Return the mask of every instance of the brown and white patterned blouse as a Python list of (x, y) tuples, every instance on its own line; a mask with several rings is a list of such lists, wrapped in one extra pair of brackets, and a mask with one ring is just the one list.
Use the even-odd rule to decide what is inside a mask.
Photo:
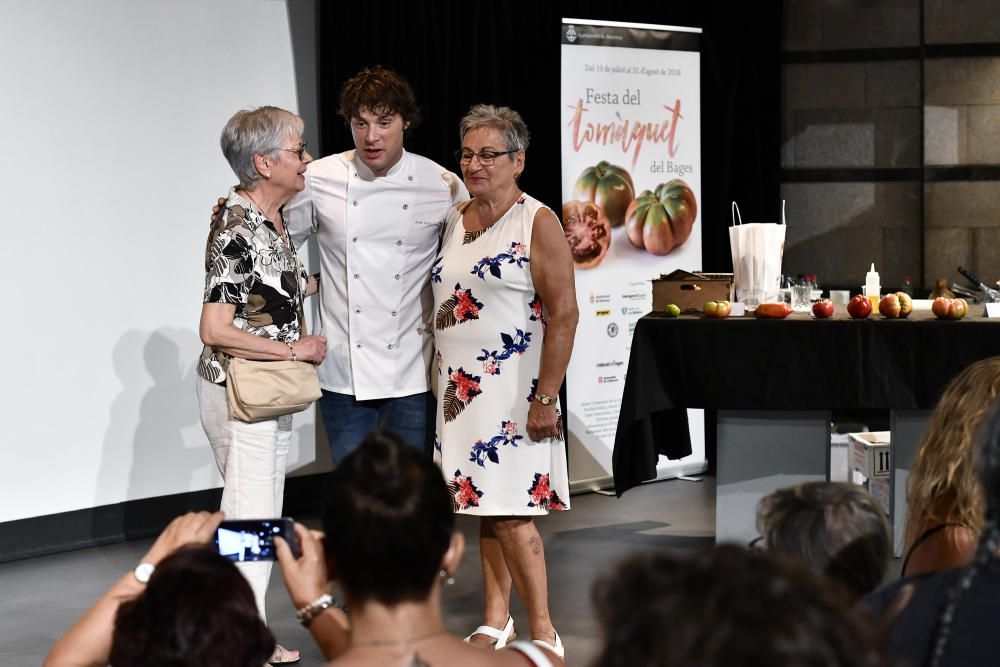
[[(206, 275), (203, 303), (234, 304), (236, 308), (233, 325), (251, 334), (284, 342), (292, 342), (300, 338), (302, 327), (300, 320), (301, 300), (306, 288), (306, 273), (292, 246), (279, 235), (274, 226), (250, 200), (231, 190), (225, 205), (225, 209), (213, 222), (207, 242), (205, 261)], [(228, 357), (223, 352), (205, 346), (198, 365), (199, 376), (219, 384), (225, 384)]]

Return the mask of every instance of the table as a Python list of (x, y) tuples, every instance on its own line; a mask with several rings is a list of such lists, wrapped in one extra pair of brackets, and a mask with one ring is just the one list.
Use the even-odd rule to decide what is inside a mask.
[(906, 476), (929, 413), (946, 384), (970, 363), (1000, 354), (1000, 321), (981, 318), (981, 306), (972, 306), (976, 315), (957, 321), (936, 320), (930, 312), (913, 312), (908, 319), (888, 320), (875, 315), (865, 320), (851, 320), (842, 312), (825, 321), (798, 312), (780, 321), (744, 317), (715, 320), (691, 314), (673, 318), (654, 312), (640, 319), (635, 327), (613, 455), (613, 472), (617, 494), (654, 477), (658, 454), (677, 459), (690, 451), (686, 408), (717, 410), (717, 538), (741, 540), (756, 535), (752, 521), (757, 499), (773, 488), (829, 476), (829, 430), (831, 410), (889, 410), (892, 424), (892, 510), (897, 546), (901, 544)]

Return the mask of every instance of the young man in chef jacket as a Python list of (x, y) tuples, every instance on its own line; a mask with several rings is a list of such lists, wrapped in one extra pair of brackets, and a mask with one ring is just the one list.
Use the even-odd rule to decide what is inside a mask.
[(404, 150), (404, 132), (420, 121), (412, 86), (395, 72), (379, 67), (364, 70), (346, 82), (341, 92), (339, 112), (351, 128), (355, 149), (316, 160), (305, 171), (305, 188), (284, 209), (285, 223), (297, 248), (315, 232), (320, 253), (320, 328), (328, 340), (327, 356), (317, 369), (323, 393), (319, 405), (335, 463), (355, 449), (367, 433), (376, 428), (393, 431), (418, 448), (428, 450), (433, 437), (435, 400), (429, 390), (433, 342), (432, 300), (429, 279), (444, 222), (452, 206), (470, 197), (460, 178), (435, 162)]

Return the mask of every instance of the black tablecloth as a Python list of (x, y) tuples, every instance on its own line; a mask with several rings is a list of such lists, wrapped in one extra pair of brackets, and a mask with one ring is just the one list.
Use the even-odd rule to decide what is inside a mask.
[(970, 363), (1000, 354), (1000, 321), (974, 317), (956, 321), (937, 320), (929, 313), (913, 313), (908, 319), (888, 320), (876, 316), (857, 321), (841, 316), (819, 321), (798, 313), (780, 321), (746, 317), (717, 320), (694, 316), (671, 318), (653, 312), (639, 320), (635, 328), (613, 455), (613, 472), (617, 494), (654, 477), (658, 453), (677, 459), (690, 453), (686, 408), (768, 410), (931, 409), (948, 382)]

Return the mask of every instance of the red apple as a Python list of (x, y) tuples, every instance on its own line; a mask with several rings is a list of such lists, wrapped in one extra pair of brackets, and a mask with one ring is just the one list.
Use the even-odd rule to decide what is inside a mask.
[(878, 307), (879, 312), (883, 317), (892, 319), (899, 318), (901, 313), (901, 306), (899, 298), (896, 294), (890, 294), (883, 297), (880, 301)]
[(870, 299), (864, 295), (859, 294), (853, 297), (847, 306), (847, 310), (850, 316), (855, 319), (863, 319), (868, 317), (872, 311), (872, 304)]
[(819, 319), (824, 319), (832, 317), (834, 313), (834, 305), (832, 301), (828, 299), (821, 299), (814, 304), (812, 308), (812, 312), (815, 317)]
[(731, 304), (727, 301), (711, 301), (706, 303), (703, 310), (706, 317), (713, 318), (724, 318), (729, 316), (731, 312)]

